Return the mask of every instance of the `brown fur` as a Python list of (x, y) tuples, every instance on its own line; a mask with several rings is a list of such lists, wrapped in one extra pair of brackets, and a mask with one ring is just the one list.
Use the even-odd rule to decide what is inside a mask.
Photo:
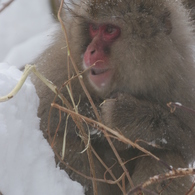
[[(150, 143), (154, 142), (161, 148), (156, 148), (139, 141), (139, 144), (157, 156), (163, 161), (175, 168), (186, 168), (195, 158), (195, 116), (178, 108), (174, 113), (170, 113), (170, 109), (165, 105), (169, 102), (179, 102), (190, 108), (195, 109), (195, 74), (193, 56), (193, 52), (191, 48), (193, 41), (192, 28), (188, 18), (188, 14), (179, 1), (151, 0), (125, 0), (105, 5), (104, 3), (90, 4), (80, 3), (74, 6), (73, 15), (66, 18), (65, 22), (68, 32), (71, 50), (75, 61), (82, 72), (82, 56), (91, 40), (88, 35), (88, 22), (115, 24), (121, 28), (121, 37), (114, 42), (109, 55), (109, 62), (115, 70), (110, 87), (98, 93), (88, 81), (87, 76), (83, 75), (84, 81), (97, 107), (101, 112), (101, 117), (105, 124), (114, 129), (119, 129), (123, 135), (133, 141), (142, 140)], [(64, 39), (60, 29), (55, 36), (55, 41), (36, 62), (38, 68), (45, 76), (59, 87), (67, 80), (66, 52)], [(67, 146), (65, 161), (71, 166), (87, 175), (91, 175), (86, 152), (81, 154), (84, 146), (77, 134), (74, 122), (70, 119), (68, 123)], [(167, 168), (150, 157), (143, 157), (126, 164), (135, 186), (140, 184), (155, 175), (167, 172)], [(143, 192), (150, 195), (152, 190), (158, 194), (163, 189), (163, 195), (183, 195), (191, 188), (191, 177), (182, 178), (159, 183), (150, 187), (150, 192)], [(50, 106), (54, 96), (48, 88), (37, 79), (33, 78), (40, 98), (39, 116), (41, 120), (41, 129), (47, 138), (47, 125)], [(96, 135), (91, 144), (108, 167), (112, 166), (117, 160), (105, 138)], [(80, 98), (79, 113), (94, 118), (93, 112), (81, 87), (76, 78), (72, 83), (74, 98), (77, 103)], [(141, 153), (140, 152), (113, 139), (114, 144), (124, 162)], [(87, 195), (92, 195), (93, 191), (91, 181), (62, 166), (67, 171), (71, 178), (78, 181), (85, 187)], [(98, 195), (115, 195), (122, 194), (117, 186), (98, 182)], [(55, 149), (59, 154), (61, 151), (64, 127), (66, 117), (63, 116), (56, 143)], [(53, 109), (50, 127), (50, 130), (53, 136), (59, 121), (58, 111)], [(94, 156), (97, 178), (103, 178), (105, 170)], [(112, 170), (117, 178), (124, 172), (117, 163)], [(103, 104), (100, 109), (99, 104), (106, 99), (114, 99)], [(64, 96), (68, 98), (67, 90), (63, 89)]]
[(190, 15), (193, 20), (195, 19), (195, 1), (193, 0), (183, 0), (183, 2), (187, 9), (189, 9), (189, 11)]

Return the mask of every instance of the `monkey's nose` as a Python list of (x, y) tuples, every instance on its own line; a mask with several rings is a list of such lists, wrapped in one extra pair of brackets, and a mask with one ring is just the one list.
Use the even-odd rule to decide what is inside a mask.
[(94, 54), (96, 50), (95, 49), (90, 52), (92, 56)]

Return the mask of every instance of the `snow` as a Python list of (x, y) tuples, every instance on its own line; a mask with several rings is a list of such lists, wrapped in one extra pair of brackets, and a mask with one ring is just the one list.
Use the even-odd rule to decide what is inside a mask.
[[(30, 80), (29, 78), (16, 96), (6, 102), (0, 102), (0, 179), (0, 191), (5, 195), (55, 195), (80, 195), (84, 194), (82, 186), (78, 183), (71, 180), (63, 169), (62, 171), (56, 166), (52, 149), (44, 138), (39, 128), (39, 124), (40, 120), (37, 116), (37, 109), (39, 104), (39, 100), (36, 94), (35, 89)], [(21, 77), (22, 73), (16, 68), (11, 65), (21, 68), (26, 64), (31, 62), (52, 43), (53, 39), (52, 34), (57, 28), (48, 0), (34, 0), (32, 1), (20, 0), (15, 1), (0, 14), (0, 35), (1, 39), (0, 50), (0, 60), (7, 63), (0, 63), (0, 97), (8, 94), (13, 88)], [(0, 0), (0, 9), (3, 2), (9, 0)]]
[(9, 51), (9, 52), (3, 61), (11, 65), (17, 66), (18, 68), (22, 68), (24, 65), (30, 63), (28, 62), (33, 62), (34, 59), (47, 48), (49, 44), (51, 44), (53, 40), (53, 35), (52, 37), (53, 32), (57, 29), (57, 25), (56, 24), (52, 24), (52, 25), (48, 30), (38, 34), (39, 35), (34, 36), (31, 38), (17, 45)]
[[(51, 195), (55, 194), (60, 195), (83, 195), (83, 189), (79, 183), (71, 181), (65, 171), (61, 170), (55, 165), (54, 154), (48, 143), (43, 137), (42, 133), (39, 129), (39, 122), (40, 120), (37, 116), (37, 109), (39, 104), (39, 100), (36, 94), (34, 86), (28, 78), (19, 92), (19, 93), (7, 102), (0, 102), (0, 176), (1, 180), (0, 185), (0, 191), (5, 195)], [(0, 63), (0, 97), (1, 97), (9, 93), (14, 87), (20, 78), (22, 74), (17, 68), (8, 66), (4, 63)]]
[[(22, 0), (18, 0), (12, 2), (4, 11), (0, 13), (0, 35), (1, 39), (0, 50), (0, 62), (6, 62), (12, 65), (18, 66), (19, 68), (28, 63), (38, 54), (42, 52), (50, 43), (52, 38), (51, 36), (45, 36), (45, 38), (41, 39), (44, 35), (44, 33), (49, 35), (53, 34), (47, 29), (55, 28), (55, 20), (48, 0), (36, 0), (30, 1)], [(2, 3), (9, 0), (0, 0), (0, 8), (2, 7)], [(32, 41), (28, 40), (32, 37)]]

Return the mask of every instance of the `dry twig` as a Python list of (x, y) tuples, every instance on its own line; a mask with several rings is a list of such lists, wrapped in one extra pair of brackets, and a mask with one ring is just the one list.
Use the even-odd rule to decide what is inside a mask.
[[(165, 180), (177, 178), (186, 176), (187, 175), (194, 175), (195, 173), (195, 169), (193, 168), (177, 168), (179, 169), (172, 170), (166, 173), (154, 176), (150, 178), (147, 181), (133, 189), (131, 189), (128, 193), (128, 195), (134, 194), (132, 193), (139, 191), (137, 190), (145, 191), (145, 188), (155, 183), (160, 183), (160, 182)], [(194, 185), (193, 185), (189, 192), (191, 193), (194, 187)], [(185, 194), (187, 195), (190, 193)]]
[(11, 4), (14, 0), (11, 0), (5, 3), (2, 3), (3, 6), (2, 7), (0, 10), (0, 13)]

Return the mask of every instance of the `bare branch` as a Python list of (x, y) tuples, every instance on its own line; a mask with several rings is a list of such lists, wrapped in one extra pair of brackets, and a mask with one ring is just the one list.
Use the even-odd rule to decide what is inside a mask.
[(5, 3), (2, 3), (3, 7), (0, 9), (0, 13), (11, 4), (14, 0), (11, 0)]

